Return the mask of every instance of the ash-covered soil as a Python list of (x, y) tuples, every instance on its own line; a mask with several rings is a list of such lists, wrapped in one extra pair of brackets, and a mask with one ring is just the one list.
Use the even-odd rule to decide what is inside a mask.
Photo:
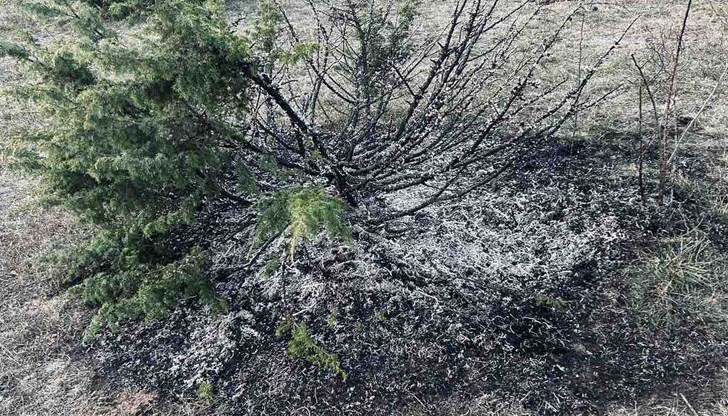
[[(211, 410), (223, 414), (295, 414), (336, 415), (449, 414), (457, 411), (447, 403), (473, 404), (486, 394), (506, 403), (519, 402), (536, 414), (595, 413), (613, 403), (632, 402), (678, 385), (700, 385), (703, 392), (711, 390), (711, 376), (725, 364), (726, 344), (696, 324), (663, 327), (646, 324), (628, 308), (626, 269), (635, 259), (636, 253), (659, 238), (701, 222), (706, 212), (693, 201), (679, 199), (668, 209), (640, 199), (634, 174), (629, 169), (635, 145), (627, 138), (616, 136), (598, 142), (564, 141), (535, 154), (494, 185), (460, 202), (431, 208), (401, 226), (404, 231), (395, 237), (355, 230), (358, 239), (353, 247), (339, 246), (323, 239), (305, 247), (285, 276), (240, 268), (247, 260), (246, 236), (251, 232), (249, 215), (221, 205), (210, 207), (205, 220), (179, 238), (182, 243), (202, 244), (214, 255), (211, 273), (219, 293), (229, 301), (229, 312), (222, 315), (194, 307), (179, 310), (167, 321), (129, 326), (119, 333), (105, 335), (93, 344), (92, 352), (107, 379), (118, 388), (156, 390), (163, 396), (196, 397), (199, 386), (210, 382), (215, 392)], [(288, 315), (306, 323), (315, 342), (339, 359), (347, 379), (287, 353), (287, 338), (275, 336), (276, 329)], [(701, 174), (696, 160), (689, 174)], [(713, 233), (717, 244), (725, 236)]]

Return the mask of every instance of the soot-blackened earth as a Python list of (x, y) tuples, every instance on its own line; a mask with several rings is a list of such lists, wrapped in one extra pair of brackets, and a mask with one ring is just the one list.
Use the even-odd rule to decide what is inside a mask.
[[(211, 275), (219, 294), (229, 301), (229, 311), (223, 315), (195, 305), (179, 309), (164, 321), (129, 325), (121, 332), (103, 335), (91, 348), (103, 374), (120, 387), (152, 389), (163, 397), (196, 396), (200, 383), (211, 382), (215, 398), (210, 410), (222, 414), (286, 414), (337, 415), (448, 414), (447, 402), (465, 403), (486, 393), (522, 405), (538, 414), (564, 414), (595, 411), (613, 401), (631, 400), (704, 376), (725, 356), (724, 345), (702, 341), (700, 332), (688, 327), (668, 329), (645, 326), (627, 307), (624, 267), (633, 260), (637, 250), (684, 220), (690, 204), (671, 209), (640, 201), (635, 178), (624, 168), (634, 156), (624, 138), (602, 143), (566, 142), (534, 154), (490, 187), (454, 204), (430, 208), (404, 223), (412, 230), (392, 238), (354, 228), (358, 240), (352, 248), (320, 238), (301, 251), (285, 276), (235, 267), (248, 261), (246, 242), (253, 231), (250, 216), (222, 204), (210, 205), (204, 219), (179, 239), (201, 243), (212, 255)], [(286, 315), (306, 323), (315, 342), (338, 359), (347, 379), (287, 353), (287, 338), (274, 334)], [(406, 204), (407, 195), (390, 195), (390, 202)]]

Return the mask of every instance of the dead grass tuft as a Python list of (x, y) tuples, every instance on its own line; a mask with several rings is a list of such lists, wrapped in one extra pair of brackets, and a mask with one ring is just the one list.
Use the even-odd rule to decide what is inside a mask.
[(116, 397), (116, 407), (121, 416), (134, 416), (139, 414), (144, 410), (149, 408), (150, 404), (156, 400), (158, 396), (156, 393), (142, 390), (135, 391), (123, 391)]

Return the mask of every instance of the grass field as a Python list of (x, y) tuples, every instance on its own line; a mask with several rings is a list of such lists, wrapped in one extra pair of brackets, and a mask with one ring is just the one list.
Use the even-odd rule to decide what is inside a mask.
[[(43, 122), (4, 93), (15, 85), (29, 81), (8, 60), (0, 59), (0, 170), (0, 415), (212, 415), (215, 409), (194, 392), (166, 394), (116, 380), (98, 361), (99, 349), (80, 342), (92, 312), (65, 293), (60, 272), (41, 260), (56, 249), (88, 237), (90, 229), (59, 209), (37, 205), (39, 181), (10, 169), (16, 128)], [(710, 331), (705, 339), (725, 346), (728, 305), (728, 229), (722, 223), (728, 216), (728, 75), (728, 6), (719, 0), (695, 1), (686, 31), (685, 52), (678, 74), (677, 113), (688, 120), (696, 119), (677, 152), (675, 200), (695, 200), (701, 211), (669, 232), (653, 234), (618, 267), (624, 272), (627, 297), (637, 314), (643, 313), (649, 326), (664, 325), (665, 309), (670, 316), (678, 306), (695, 314)], [(641, 81), (632, 61), (632, 54), (656, 79), (655, 95), (663, 98), (667, 73), (660, 70), (662, 60), (668, 61), (686, 4), (677, 0), (606, 0), (590, 2), (569, 29), (549, 61), (556, 63), (553, 75), (576, 74), (614, 41), (635, 17), (640, 17), (608, 63), (600, 69), (593, 86), (597, 91), (623, 84), (621, 91), (586, 114), (580, 114), (576, 124), (561, 131), (570, 144), (581, 143), (587, 149), (634, 134), (638, 127), (638, 87)], [(619, 416), (658, 415), (728, 415), (728, 367), (710, 368), (710, 375), (675, 381), (640, 392), (630, 399), (620, 398), (596, 405), (583, 413)], [(404, 415), (446, 414), (459, 415), (535, 415), (522, 407), (529, 397), (508, 397), (480, 392), (476, 395), (456, 394), (435, 399), (413, 396), (399, 412)], [(0, 38), (13, 38), (19, 26), (39, 32), (45, 40), (61, 35), (18, 15), (18, 0), (0, 0)], [(637, 168), (634, 160), (614, 160), (619, 154), (590, 155), (590, 163), (616, 166), (624, 177), (634, 177)], [(450, 6), (448, 1), (423, 3), (424, 30), (434, 30)], [(572, 10), (579, 3), (566, 0), (544, 5), (544, 28)], [(296, 0), (285, 2), (295, 20), (306, 21), (305, 8)], [(530, 245), (528, 230), (513, 235)], [(647, 165), (647, 176), (654, 182), (656, 165)], [(316, 414), (304, 409), (291, 409), (289, 414)], [(228, 1), (232, 10), (243, 8), (238, 2)], [(636, 146), (634, 139), (628, 139), (619, 146)], [(645, 131), (650, 132), (649, 115), (645, 115)], [(507, 247), (501, 248), (503, 257), (508, 255)], [(707, 369), (694, 368), (696, 375)]]

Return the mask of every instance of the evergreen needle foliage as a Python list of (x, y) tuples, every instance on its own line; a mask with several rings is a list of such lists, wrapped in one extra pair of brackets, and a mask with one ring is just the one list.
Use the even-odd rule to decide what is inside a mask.
[[(308, 34), (298, 32), (281, 7), (268, 0), (260, 1), (255, 21), (242, 31), (232, 26), (222, 0), (33, 0), (24, 6), (37, 17), (73, 31), (44, 43), (28, 35), (22, 43), (0, 43), (0, 55), (16, 58), (36, 78), (17, 90), (44, 122), (24, 135), (24, 147), (16, 153), (18, 164), (44, 178), (49, 202), (63, 205), (99, 228), (96, 237), (66, 257), (77, 293), (100, 311), (88, 333), (129, 318), (160, 318), (177, 304), (199, 300), (220, 307), (205, 273), (205, 250), (176, 242), (185, 225), (199, 220), (202, 206), (224, 199), (249, 212), (259, 211), (257, 232), (251, 248), (282, 234), (290, 238), (289, 254), (293, 257), (298, 246), (324, 230), (334, 238), (352, 239), (343, 216), (380, 232), (386, 224), (411, 216), (433, 204), (462, 197), (493, 180), (521, 156), (555, 132), (581, 106), (593, 105), (582, 92), (595, 71), (591, 70), (576, 88), (540, 87), (536, 76), (571, 15), (532, 56), (513, 62), (515, 40), (539, 12), (528, 15), (525, 2), (515, 6), (458, 0), (439, 40), (416, 37), (417, 2), (408, 0), (392, 4), (343, 0), (342, 7), (310, 4), (316, 28)], [(418, 188), (418, 197), (402, 210), (382, 206), (384, 194)], [(602, 63), (613, 47), (593, 67)]]
[(290, 239), (289, 252), (292, 260), (297, 246), (302, 241), (309, 240), (318, 234), (321, 229), (325, 230), (329, 236), (340, 239), (347, 242), (352, 240), (351, 230), (343, 220), (345, 205), (340, 199), (327, 195), (323, 189), (318, 187), (303, 187), (290, 190), (280, 191), (271, 197), (261, 200), (259, 209), (258, 226), (256, 239), (259, 243), (283, 233), (288, 228), (290, 233)]
[[(217, 307), (224, 306), (205, 277), (206, 254), (199, 248), (175, 247), (166, 236), (195, 220), (197, 210), (206, 200), (224, 194), (226, 172), (237, 171), (239, 193), (250, 196), (258, 192), (256, 179), (243, 162), (228, 127), (209, 120), (207, 114), (223, 114), (231, 119), (243, 120), (248, 109), (248, 79), (239, 75), (241, 66), (255, 65), (250, 39), (231, 33), (220, 1), (80, 1), (52, 0), (27, 4), (26, 8), (40, 18), (73, 27), (73, 35), (41, 45), (28, 35), (26, 44), (1, 43), (0, 54), (16, 58), (35, 74), (37, 82), (17, 89), (17, 95), (41, 112), (45, 125), (25, 133), (23, 149), (16, 153), (16, 164), (43, 177), (48, 202), (62, 205), (99, 227), (99, 233), (87, 244), (77, 247), (61, 259), (69, 266), (71, 282), (80, 283), (73, 291), (100, 310), (86, 333), (91, 336), (104, 326), (117, 327), (120, 320), (163, 317), (177, 304), (198, 299)], [(319, 190), (305, 188), (300, 192), (287, 192), (294, 233), (291, 248), (321, 223), (343, 235), (343, 224), (331, 216), (343, 214), (343, 206)], [(123, 20), (136, 25), (122, 33), (110, 29), (109, 20)], [(241, 197), (235, 200), (246, 206), (251, 204)]]
[(198, 397), (209, 405), (213, 403), (215, 398), (214, 389), (213, 383), (209, 381), (205, 381), (199, 385), (198, 390)]
[(347, 374), (341, 367), (340, 361), (336, 355), (328, 352), (318, 344), (313, 339), (307, 326), (304, 322), (297, 321), (289, 316), (276, 330), (277, 337), (291, 336), (288, 345), (288, 352), (292, 357), (304, 360), (318, 365), (322, 368), (341, 377), (344, 382), (347, 380)]

